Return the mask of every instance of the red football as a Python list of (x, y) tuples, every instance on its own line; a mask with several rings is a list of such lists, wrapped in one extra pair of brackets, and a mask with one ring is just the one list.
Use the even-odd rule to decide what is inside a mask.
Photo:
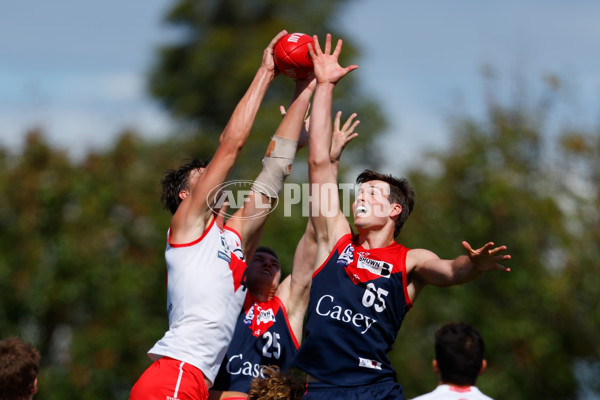
[(275, 64), (278, 70), (285, 75), (293, 79), (301, 79), (306, 77), (309, 73), (313, 71), (313, 64), (309, 54), (308, 43), (312, 45), (313, 41), (312, 36), (301, 33), (291, 33), (281, 38), (276, 44), (274, 48), (274, 58)]

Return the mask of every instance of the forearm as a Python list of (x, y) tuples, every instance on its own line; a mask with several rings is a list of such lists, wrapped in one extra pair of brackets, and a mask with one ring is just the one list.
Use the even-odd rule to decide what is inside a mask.
[(331, 83), (318, 83), (315, 92), (313, 103), (309, 133), (310, 138), (309, 143), (309, 153), (308, 157), (309, 167), (309, 178), (311, 169), (330, 167), (330, 151), (332, 138), (331, 113), (331, 107), (334, 89), (335, 85)]
[(482, 275), (483, 272), (474, 264), (471, 261), (468, 256), (462, 255), (450, 261), (450, 273), (448, 279), (448, 285), (455, 285), (465, 283), (472, 281)]
[(228, 144), (240, 147), (244, 144), (250, 132), (263, 99), (270, 84), (274, 78), (274, 72), (269, 70), (262, 65), (257, 72), (251, 84), (246, 92), (235, 108), (230, 119), (221, 136), (221, 144)]
[(301, 90), (296, 88), (297, 92), (290, 104), (285, 114), (283, 119), (277, 129), (275, 135), (276, 136), (296, 141), (296, 143), (299, 139), (305, 122), (304, 120), (310, 105), (310, 100), (313, 90), (311, 87), (305, 87)]

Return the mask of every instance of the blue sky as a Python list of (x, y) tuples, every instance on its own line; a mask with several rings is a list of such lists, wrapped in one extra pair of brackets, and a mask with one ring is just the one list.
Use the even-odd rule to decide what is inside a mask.
[[(537, 91), (542, 76), (552, 73), (564, 79), (570, 85), (556, 121), (587, 127), (597, 123), (600, 109), (600, 3), (595, 0), (577, 0), (570, 2), (555, 0), (507, 0), (500, 2), (465, 0), (448, 1), (354, 0), (343, 12), (339, 20), (347, 34), (362, 47), (362, 58), (352, 62), (359, 65), (360, 85), (379, 101), (391, 125), (382, 138), (396, 166), (410, 160), (423, 149), (444, 147), (448, 142), (448, 117), (455, 114), (482, 117), (484, 106), (482, 64), (493, 65), (498, 75), (497, 92), (508, 98), (514, 92), (516, 72)], [(134, 127), (151, 137), (167, 134), (171, 128), (169, 118), (145, 92), (145, 74), (154, 56), (155, 47), (174, 35), (161, 21), (172, 0), (106, 0), (102, 2), (10, 0), (0, 4), (0, 145), (18, 149), (28, 128), (38, 125), (43, 127), (50, 142), (77, 157), (92, 149), (108, 145), (124, 127)]]

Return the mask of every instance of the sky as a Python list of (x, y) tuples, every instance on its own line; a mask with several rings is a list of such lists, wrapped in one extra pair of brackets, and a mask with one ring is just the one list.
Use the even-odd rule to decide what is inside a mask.
[[(391, 168), (417, 161), (423, 150), (444, 148), (450, 141), (448, 118), (457, 115), (483, 118), (485, 109), (484, 82), (481, 71), (484, 65), (492, 65), (497, 77), (495, 94), (509, 98), (515, 91), (515, 76), (541, 93), (542, 77), (553, 73), (568, 83), (562, 106), (555, 114), (556, 121), (585, 127), (598, 126), (600, 112), (600, 3), (595, 0), (507, 0), (500, 2), (473, 0), (438, 1), (356, 0), (344, 7), (338, 20), (343, 30), (361, 49), (361, 58), (351, 62), (358, 64), (358, 81), (366, 92), (380, 103), (390, 125), (381, 138)], [(64, 149), (76, 159), (91, 150), (107, 147), (124, 128), (133, 128), (152, 139), (171, 133), (173, 126), (168, 115), (145, 91), (146, 74), (155, 56), (156, 47), (174, 37), (174, 32), (161, 21), (174, 0), (106, 0), (102, 2), (19, 0), (8, 0), (0, 3), (0, 145), (19, 151), (27, 130), (40, 125), (51, 145)]]

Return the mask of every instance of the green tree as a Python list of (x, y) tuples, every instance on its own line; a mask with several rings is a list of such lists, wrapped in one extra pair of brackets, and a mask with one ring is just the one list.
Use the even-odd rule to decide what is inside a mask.
[[(244, 1), (178, 0), (166, 17), (166, 22), (179, 29), (180, 37), (176, 42), (167, 44), (159, 49), (157, 59), (150, 72), (150, 92), (176, 118), (182, 121), (188, 133), (200, 141), (191, 143), (190, 151), (195, 151), (203, 146), (203, 137), (214, 141), (227, 122), (236, 103), (242, 96), (260, 63), (264, 48), (279, 31), (286, 29), (290, 32), (303, 32), (309, 34), (318, 34), (322, 43), (326, 33), (331, 33), (335, 39), (344, 38), (344, 46), (340, 62), (344, 65), (357, 62), (359, 55), (353, 43), (341, 34), (333, 22), (341, 7), (350, 2), (341, 0), (326, 1), (312, 0)], [(385, 125), (376, 103), (358, 89), (355, 76), (351, 75), (341, 83), (336, 91), (335, 107), (343, 111), (346, 116), (357, 111), (362, 122), (360, 128), (361, 136), (345, 155), (346, 159), (374, 158), (373, 138)], [(245, 176), (257, 172), (256, 155), (264, 152), (265, 137), (273, 134), (281, 117), (279, 113), (279, 104), (287, 105), (293, 90), (293, 80), (282, 75), (277, 77), (268, 92), (256, 121), (253, 132), (238, 162), (238, 170), (243, 171)]]
[(103, 154), (91, 154), (80, 164), (71, 163), (63, 152), (51, 149), (45, 142), (41, 132), (30, 132), (22, 155), (14, 156), (4, 153), (2, 159), (0, 236), (1, 240), (0, 268), (2, 304), (0, 315), (0, 332), (2, 336), (17, 335), (33, 343), (42, 353), (42, 361), (39, 382), (41, 399), (76, 398), (90, 399), (107, 398), (126, 398), (134, 377), (148, 364), (143, 358), (149, 343), (164, 331), (164, 275), (155, 272), (164, 270), (164, 233), (168, 224), (167, 216), (160, 209), (157, 179), (173, 155), (170, 147), (144, 144), (132, 133), (124, 133), (113, 149)]
[[(408, 173), (418, 195), (415, 210), (399, 239), (408, 246), (429, 248), (443, 257), (452, 257), (461, 252), (460, 241), (465, 240), (478, 247), (489, 241), (507, 245), (514, 259), (506, 263), (513, 269), (510, 273), (488, 273), (472, 283), (452, 288), (427, 288), (421, 295), (400, 333), (393, 359), (409, 397), (431, 390), (436, 385), (430, 364), (433, 357), (433, 333), (443, 322), (461, 320), (478, 326), (486, 341), (489, 369), (478, 381), (483, 391), (495, 398), (533, 399), (574, 399), (584, 384), (575, 372), (581, 368), (597, 368), (600, 361), (600, 350), (594, 336), (600, 326), (600, 315), (592, 299), (599, 290), (598, 280), (590, 279), (598, 270), (597, 261), (600, 239), (598, 232), (598, 135), (567, 131), (560, 140), (548, 135), (546, 126), (551, 110), (543, 98), (537, 105), (521, 101), (507, 105), (489, 104), (488, 120), (482, 122), (461, 118), (453, 126), (451, 148), (429, 155), (426, 165)], [(546, 140), (557, 146), (559, 152), (549, 152)]]

